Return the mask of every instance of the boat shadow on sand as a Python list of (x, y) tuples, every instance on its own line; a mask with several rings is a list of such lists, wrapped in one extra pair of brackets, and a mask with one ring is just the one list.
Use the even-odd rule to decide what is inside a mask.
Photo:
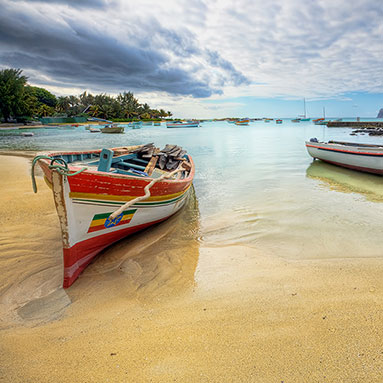
[(314, 160), (306, 170), (306, 176), (309, 178), (321, 181), (322, 185), (331, 190), (346, 193), (357, 193), (361, 195), (371, 202), (383, 202), (383, 177), (373, 174), (365, 173), (340, 167), (318, 160)]
[(100, 253), (94, 261), (87, 267), (71, 289), (67, 290), (68, 294), (75, 299), (79, 296), (91, 294), (101, 286), (103, 290), (117, 288), (124, 291), (124, 296), (147, 300), (156, 297), (160, 294), (165, 294), (171, 290), (180, 293), (194, 284), (194, 275), (198, 262), (200, 241), (199, 214), (198, 203), (193, 186), (186, 204), (183, 209), (172, 216), (165, 221), (130, 236), (109, 247)]
[[(71, 288), (65, 290), (61, 287), (62, 283), (62, 257), (61, 253), (56, 257), (50, 268), (53, 272), (44, 272), (45, 278), (51, 277), (52, 281), (40, 280), (41, 286), (33, 286), (39, 294), (33, 294), (33, 298), (15, 307), (18, 291), (24, 289), (21, 285), (14, 291), (15, 299), (12, 299), (12, 292), (8, 291), (7, 298), (9, 302), (8, 311), (14, 311), (1, 324), (0, 328), (7, 328), (15, 325), (34, 326), (43, 324), (61, 318), (72, 303), (108, 302), (111, 296), (124, 300), (127, 304), (132, 301), (148, 301), (162, 297), (178, 296), (194, 285), (194, 276), (198, 261), (199, 253), (199, 214), (198, 203), (192, 186), (186, 206), (167, 220), (119, 241), (101, 252), (81, 275)], [(43, 285), (47, 283), (56, 287), (44, 295)], [(30, 273), (39, 274), (45, 270), (30, 270)]]

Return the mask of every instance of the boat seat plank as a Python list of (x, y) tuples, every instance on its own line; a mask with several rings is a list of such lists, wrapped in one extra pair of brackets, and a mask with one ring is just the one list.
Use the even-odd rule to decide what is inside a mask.
[(157, 156), (153, 156), (150, 160), (145, 169), (145, 172), (150, 176), (151, 176), (156, 165), (158, 160), (158, 158)]
[(124, 161), (121, 161), (114, 166), (116, 167), (125, 170), (131, 168), (143, 171), (145, 170), (145, 167), (140, 165), (139, 165)]

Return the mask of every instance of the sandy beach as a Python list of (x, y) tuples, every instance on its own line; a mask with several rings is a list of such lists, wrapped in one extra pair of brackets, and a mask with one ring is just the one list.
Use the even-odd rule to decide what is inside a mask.
[(38, 179), (38, 194), (33, 194), (30, 178), (30, 158), (0, 155), (0, 217), (3, 224), (0, 233), (0, 382), (306, 382), (383, 382), (383, 258), (348, 258), (347, 253), (336, 259), (326, 258), (325, 249), (322, 260), (289, 260), (245, 246), (208, 246), (199, 239), (199, 221), (191, 200), (189, 206), (166, 222), (114, 245), (105, 251), (85, 271), (72, 287), (64, 291), (61, 287), (62, 270), (61, 237), (51, 192), (40, 175)]

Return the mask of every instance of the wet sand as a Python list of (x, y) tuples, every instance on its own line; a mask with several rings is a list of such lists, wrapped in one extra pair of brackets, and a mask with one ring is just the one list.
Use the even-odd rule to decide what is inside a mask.
[(3, 224), (0, 233), (0, 381), (15, 382), (305, 382), (381, 382), (383, 374), (383, 258), (345, 258), (313, 260), (288, 260), (245, 246), (210, 247), (200, 241), (198, 207), (193, 199), (182, 212), (164, 223), (111, 247), (89, 266), (72, 287), (64, 291), (60, 286), (62, 269), (60, 233), (51, 193), (42, 178), (38, 177), (39, 194), (33, 195), (29, 174), (30, 159), (0, 155), (0, 217)]

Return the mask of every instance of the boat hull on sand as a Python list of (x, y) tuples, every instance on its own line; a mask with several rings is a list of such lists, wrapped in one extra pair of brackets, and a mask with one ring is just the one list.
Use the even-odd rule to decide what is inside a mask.
[[(188, 163), (190, 167), (182, 173), (183, 178), (175, 177), (160, 180), (152, 186), (150, 190), (151, 194), (149, 198), (140, 201), (130, 206), (112, 221), (109, 216), (127, 202), (145, 194), (144, 188), (156, 177), (138, 176), (99, 171), (90, 167), (78, 174), (68, 177), (59, 173), (50, 167), (50, 159), (42, 159), (37, 161), (44, 173), (47, 183), (51, 186), (61, 227), (62, 235), (64, 262), (64, 275), (63, 288), (69, 287), (98, 253), (111, 244), (129, 235), (166, 219), (181, 209), (185, 203), (194, 177), (194, 165), (191, 157), (186, 155), (184, 161)], [(52, 158), (78, 158), (82, 156), (100, 156), (101, 150), (89, 152), (53, 153), (47, 155)], [(70, 173), (80, 170), (84, 165), (67, 163)], [(165, 172), (157, 169), (160, 174)]]
[(334, 141), (324, 142), (319, 142), (315, 139), (312, 139), (306, 143), (306, 147), (309, 154), (314, 158), (336, 165), (360, 171), (382, 175), (383, 175), (383, 146), (354, 143)]

